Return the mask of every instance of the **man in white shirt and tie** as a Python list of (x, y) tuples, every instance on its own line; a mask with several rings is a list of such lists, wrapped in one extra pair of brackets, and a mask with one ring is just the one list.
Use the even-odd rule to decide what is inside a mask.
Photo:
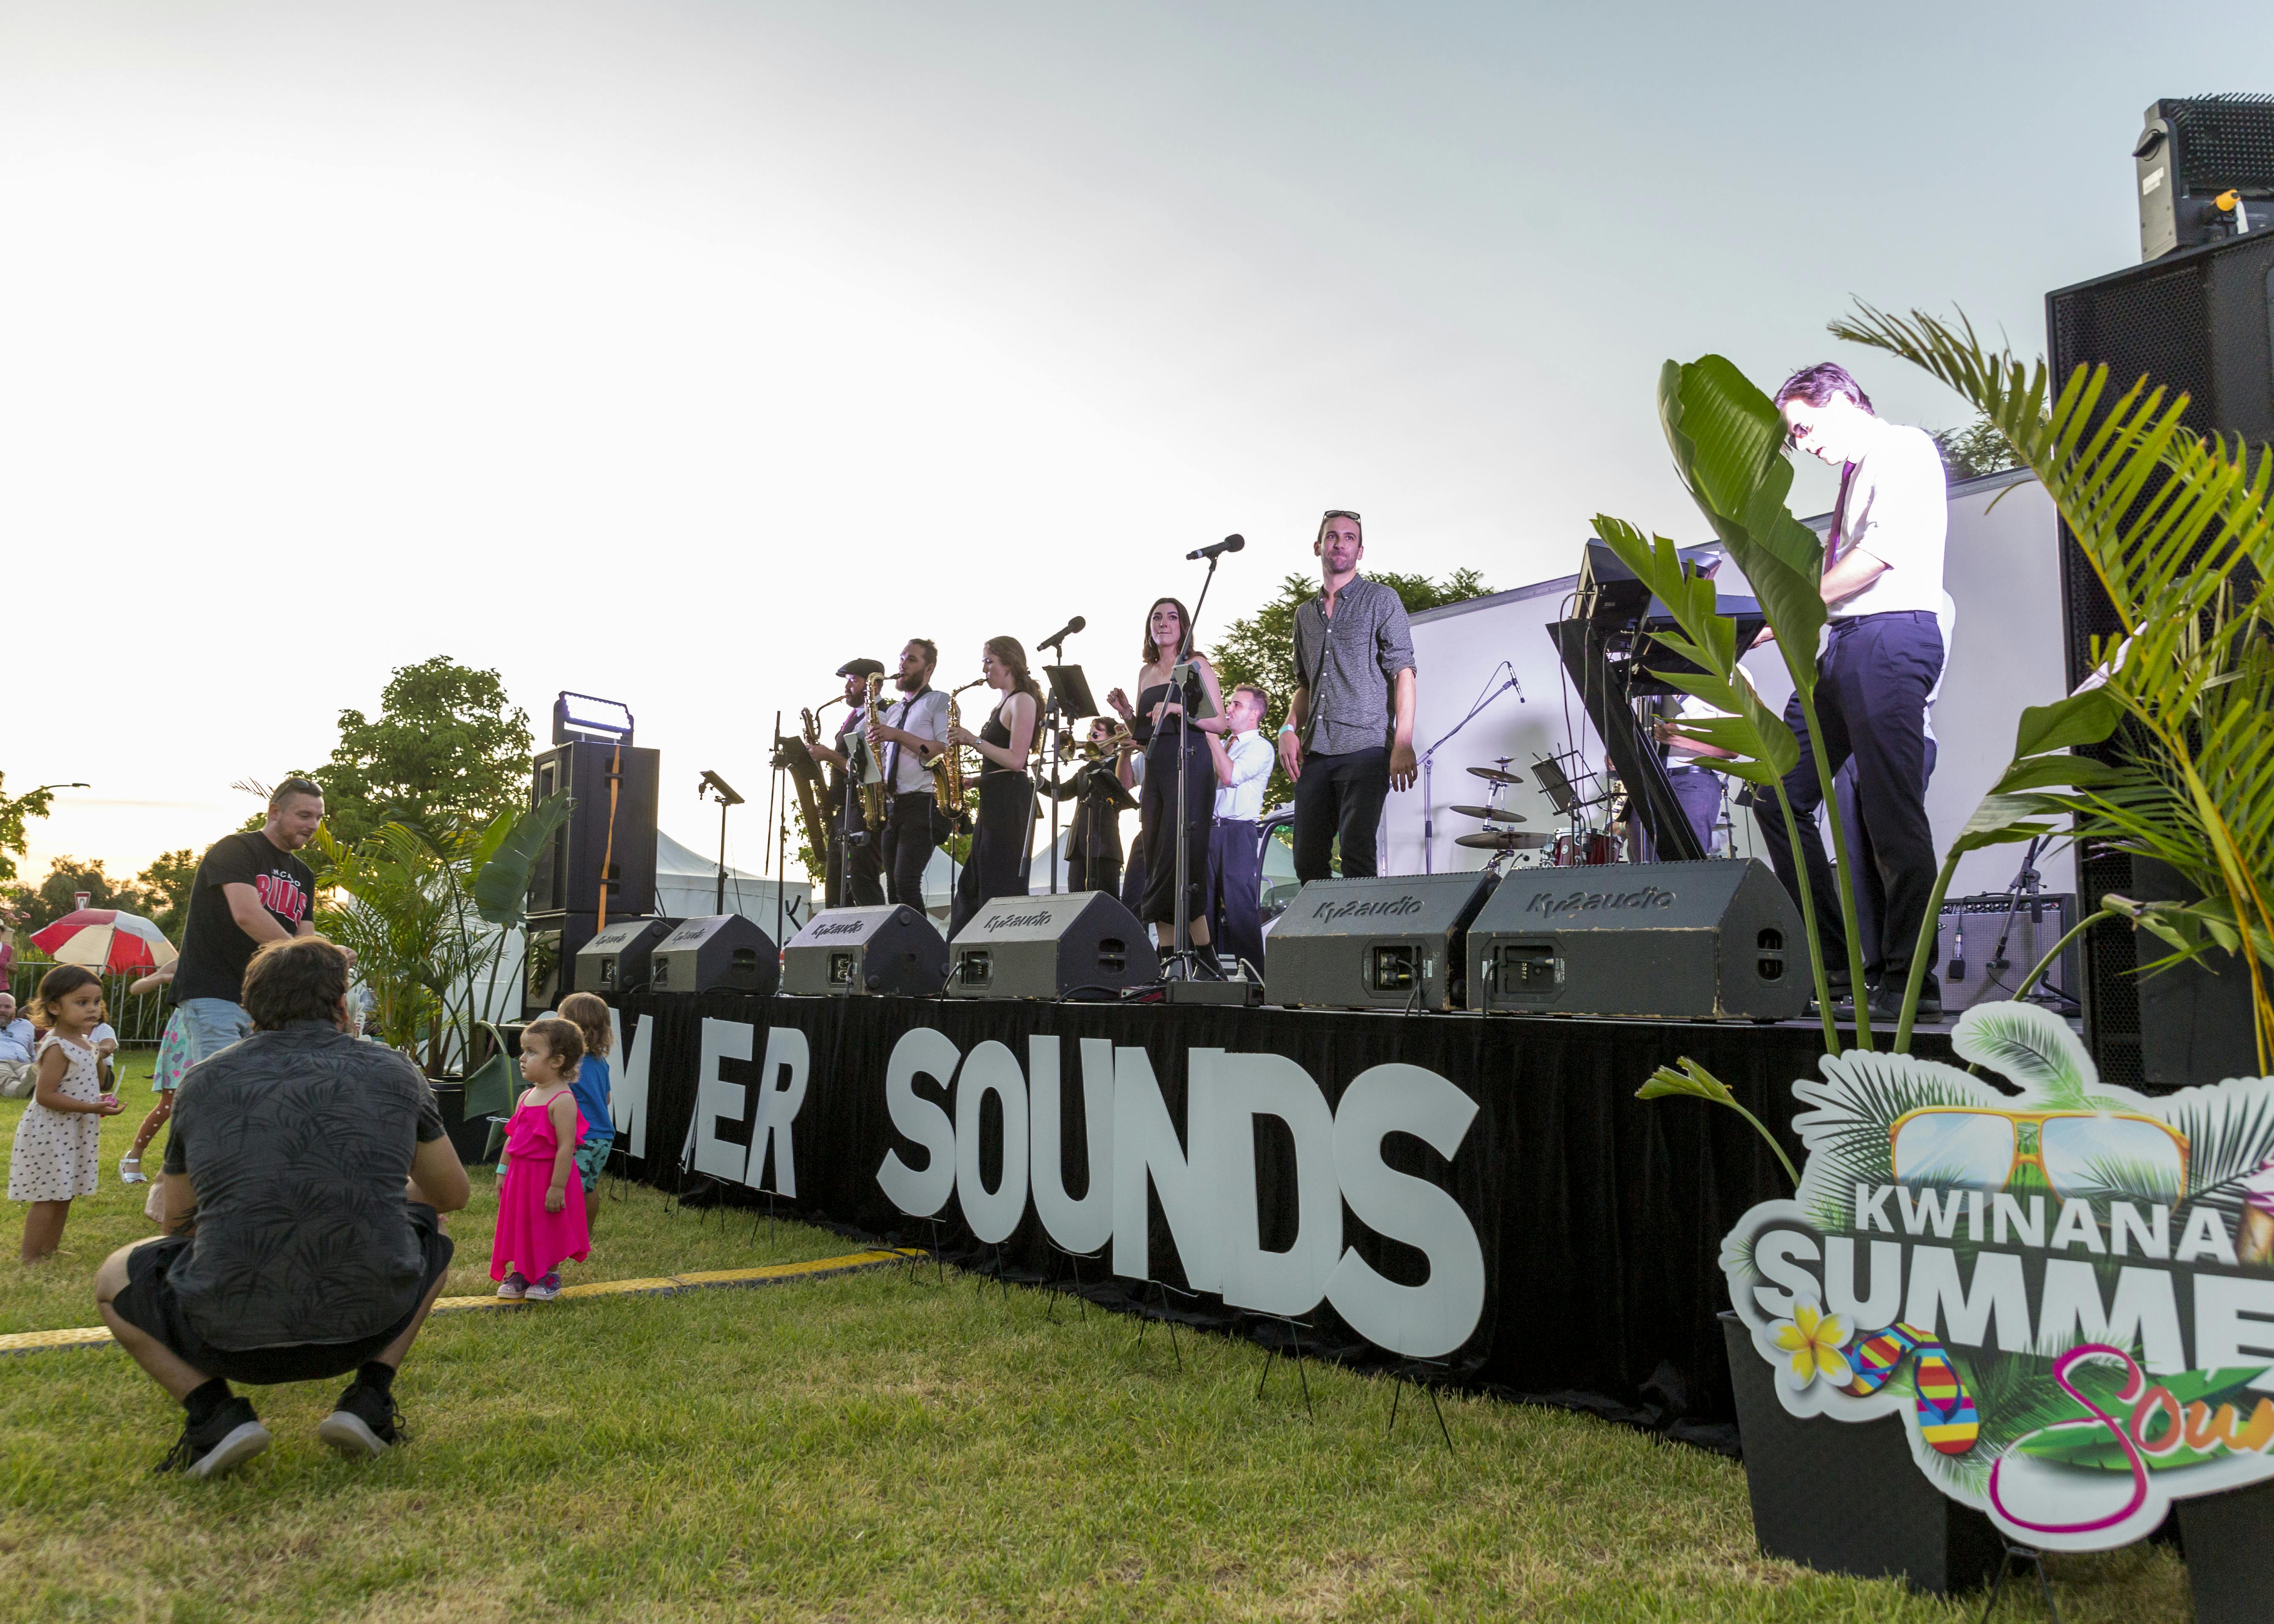
[(1212, 936), (1220, 951), (1261, 971), (1264, 953), (1261, 914), (1261, 850), (1256, 830), (1263, 796), (1276, 758), (1274, 748), (1258, 731), (1269, 707), (1269, 696), (1257, 686), (1242, 684), (1228, 696), (1225, 707), (1230, 735), (1208, 734), (1217, 784), (1209, 837), (1208, 898)]
[[(1834, 772), (1853, 758), (1858, 808), (1869, 827), (1886, 900), (1876, 949), (1862, 955), (1882, 967), (1870, 1002), (1874, 1021), (1892, 1021), (1899, 1011), (1938, 866), (1926, 805), (1925, 717), (1946, 652), (1939, 624), (1947, 515), (1946, 479), (1939, 450), (1925, 432), (1881, 420), (1860, 386), (1845, 370), (1828, 362), (1805, 369), (1787, 380), (1775, 395), (1791, 446), (1842, 470), (1841, 488), (1826, 543), (1819, 588), (1830, 618), (1814, 702), (1826, 754)], [(1846, 988), (1848, 952), (1837, 898), (1817, 820), (1823, 796), (1797, 695), (1784, 714), (1801, 742), (1801, 763), (1783, 780), (1801, 836), (1797, 864), (1780, 816), (1758, 818), (1759, 831), (1781, 879), (1796, 898), (1805, 872), (1836, 996)], [(1918, 1011), (1924, 1019), (1940, 1017), (1939, 990), (1929, 974)], [(1937, 946), (1931, 936), (1926, 948), (1931, 972)]]

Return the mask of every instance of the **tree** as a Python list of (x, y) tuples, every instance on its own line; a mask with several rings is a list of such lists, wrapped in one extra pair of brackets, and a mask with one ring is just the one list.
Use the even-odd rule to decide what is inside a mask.
[(19, 885), (11, 889), (11, 897), (26, 916), (26, 930), (34, 933), (74, 910), (76, 892), (87, 891), (90, 908), (114, 908), (148, 916), (154, 903), (132, 883), (109, 876), (101, 860), (83, 862), (71, 856), (60, 856), (52, 861), (47, 876), (36, 889)]
[(1979, 416), (1967, 428), (1934, 431), (1931, 435), (1941, 454), (1948, 479), (1957, 481), (1978, 477), (2019, 466), (2012, 447), (1988, 416)]
[(427, 830), (451, 817), (477, 829), (526, 805), (532, 739), (528, 713), (510, 704), (497, 671), (474, 669), (438, 656), (394, 671), (375, 719), (350, 708), (339, 713), (340, 739), (325, 770), (309, 775), (325, 786), (328, 825), (343, 843), (350, 846), (389, 822)]
[(186, 920), (199, 860), (194, 852), (186, 848), (163, 853), (137, 876), (137, 883), (152, 912), (148, 915), (169, 937), (178, 943)]
[[(25, 827), (26, 820), (48, 816), (53, 795), (51, 791), (41, 787), (13, 799), (0, 792), (0, 881), (14, 880), (18, 873), (15, 859), (25, 854), (28, 846)], [(4, 786), (4, 773), (0, 773), (0, 787)]]
[[(1271, 700), (1261, 730), (1269, 740), (1284, 722), (1295, 679), (1292, 627), (1298, 608), (1318, 595), (1321, 586), (1316, 575), (1291, 574), (1284, 578), (1277, 594), (1251, 616), (1233, 621), (1210, 653), (1226, 697), (1240, 683), (1260, 684)], [(1410, 614), (1491, 593), (1475, 569), (1461, 568), (1439, 583), (1426, 575), (1389, 572), (1369, 573), (1368, 577), (1396, 590)], [(1266, 791), (1267, 803), (1278, 803), (1292, 797), (1292, 785), (1276, 764)]]

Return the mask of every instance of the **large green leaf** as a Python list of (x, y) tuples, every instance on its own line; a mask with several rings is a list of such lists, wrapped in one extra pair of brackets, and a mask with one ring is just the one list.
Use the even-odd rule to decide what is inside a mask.
[(2114, 697), (2104, 686), (2084, 690), (2048, 705), (2025, 707), (2017, 726), (2016, 758), (2105, 742), (2120, 722), (2122, 712)]
[(568, 815), (568, 798), (562, 791), (514, 816), (511, 826), (495, 846), (494, 853), (475, 875), (471, 891), (480, 917), (492, 925), (508, 928), (517, 927), (524, 917), (530, 877), (538, 853)]

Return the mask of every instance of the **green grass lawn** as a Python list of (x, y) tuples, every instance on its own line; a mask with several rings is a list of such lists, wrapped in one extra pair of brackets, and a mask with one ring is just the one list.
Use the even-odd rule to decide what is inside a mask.
[[(1257, 1402), (1261, 1350), (1225, 1337), (1185, 1337), (1180, 1372), (1159, 1327), (1133, 1347), (1134, 1321), (951, 1275), (943, 1287), (926, 1270), (887, 1270), (760, 1289), (598, 1299), (433, 1321), (397, 1385), (412, 1443), (379, 1462), (341, 1462), (312, 1440), (335, 1383), (252, 1390), (277, 1444), (236, 1475), (207, 1485), (149, 1476), (181, 1414), (114, 1350), (0, 1358), (0, 1620), (311, 1620), (1540, 1619), (1591, 1620), (1958, 1621), (1979, 1616), (1980, 1598), (1946, 1604), (1762, 1560), (1752, 1547), (1742, 1471), (1734, 1462), (1577, 1416), (1473, 1398), (1444, 1401), (1459, 1455), (1448, 1458), (1424, 1403), (1383, 1440), (1390, 1390), (1380, 1380), (1314, 1368), (1314, 1420), (1283, 1367)], [(651, 1192), (608, 1207), (585, 1280), (833, 1255), (854, 1248), (825, 1230), (667, 1215)], [(0, 1260), (0, 1324), (11, 1329), (92, 1323), (87, 1278), (107, 1248), (147, 1230), (116, 1183), (72, 1217), (64, 1256), (34, 1269)], [(2108, 1556), (2052, 1559), (2064, 1617), (2081, 1624), (2177, 1624), (2189, 1616), (2182, 1568), (2166, 1550), (2141, 1547)], [(486, 1219), (477, 1210), (455, 1225), (463, 1251), (486, 1259)], [(2000, 1620), (2044, 1616), (2029, 1592), (2001, 1603)], [(452, 1290), (487, 1288), (479, 1259), (454, 1272)], [(109, 1124), (122, 1148), (139, 1110)]]

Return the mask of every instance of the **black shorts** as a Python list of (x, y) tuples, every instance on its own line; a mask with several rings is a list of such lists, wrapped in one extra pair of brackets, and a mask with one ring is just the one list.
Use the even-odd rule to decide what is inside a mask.
[[(347, 1374), (382, 1351), (410, 1328), (419, 1312), (417, 1305), (388, 1329), (350, 1342), (300, 1343), (237, 1350), (213, 1347), (189, 1324), (171, 1288), (169, 1267), (192, 1244), (190, 1236), (163, 1237), (138, 1246), (128, 1254), (128, 1282), (110, 1304), (119, 1317), (160, 1342), (192, 1368), (210, 1376), (255, 1386), (328, 1379)], [(455, 1251), (452, 1240), (441, 1232), (434, 1207), (413, 1201), (408, 1208), (425, 1254), (425, 1270), (419, 1291), (420, 1304), (447, 1270)]]

